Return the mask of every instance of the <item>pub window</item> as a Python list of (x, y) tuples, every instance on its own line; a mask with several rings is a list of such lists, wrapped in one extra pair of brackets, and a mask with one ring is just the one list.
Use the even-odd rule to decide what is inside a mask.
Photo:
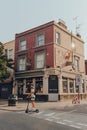
[(28, 83), (30, 82), (26, 83), (26, 88), (25, 92), (28, 93), (30, 93), (30, 83)]
[(68, 89), (67, 78), (63, 78), (63, 93), (68, 93)]
[(39, 93), (43, 93), (43, 78), (42, 77), (38, 77), (37, 79), (36, 77), (36, 86), (35, 84), (36, 92)]
[(76, 93), (79, 93), (79, 86), (77, 84), (76, 89)]
[(69, 83), (70, 89), (70, 93), (74, 93), (74, 80), (71, 80), (70, 78)]
[[(43, 77), (36, 77), (35, 80), (35, 90), (36, 94), (39, 93), (43, 93)], [(26, 80), (26, 86), (25, 93), (30, 93), (31, 87), (30, 89), (30, 85), (33, 81), (33, 78), (30, 78)]]

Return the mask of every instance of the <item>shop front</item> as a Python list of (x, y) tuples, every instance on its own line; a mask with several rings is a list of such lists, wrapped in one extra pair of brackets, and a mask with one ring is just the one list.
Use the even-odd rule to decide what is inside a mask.
[(63, 71), (60, 73), (61, 72), (57, 69), (49, 68), (50, 69), (45, 69), (41, 71), (41, 70), (31, 72), (28, 74), (24, 73), (26, 74), (19, 75), (21, 74), (17, 75), (16, 74), (15, 80), (16, 78), (15, 82), (17, 83), (15, 83), (16, 87), (15, 85), (16, 92), (18, 96), (18, 98), (26, 99), (27, 96), (30, 91), (30, 87), (29, 87), (31, 82), (33, 82), (34, 86), (35, 86), (36, 94), (36, 100), (39, 101), (55, 101), (71, 99), (74, 98), (72, 97), (79, 94), (79, 96), (85, 97), (87, 90), (86, 88), (85, 77), (82, 77), (83, 81), (79, 86), (76, 83), (76, 77), (77, 73), (72, 72), (68, 71)]
[(60, 90), (59, 94), (60, 92), (60, 100), (66, 100), (71, 99), (75, 96), (76, 96), (80, 99), (82, 100), (82, 96), (84, 98), (86, 98), (87, 94), (86, 96), (87, 91), (86, 86), (85, 77), (82, 75), (81, 74), (80, 84), (77, 84), (76, 80), (76, 76), (80, 74), (76, 73), (68, 72), (62, 72), (62, 78), (61, 83)]
[(13, 84), (13, 82), (10, 82), (8, 83), (4, 83), (0, 84), (0, 99), (9, 99), (7, 98), (11, 95), (9, 94), (12, 94)]
[(35, 87), (36, 95), (36, 100), (42, 101), (46, 100), (44, 101), (48, 100), (47, 97), (46, 93), (45, 95), (44, 93), (43, 84), (43, 76), (38, 76), (36, 77), (28, 77), (16, 79), (16, 87), (17, 93), (19, 100), (21, 98), (26, 99), (27, 96), (30, 91), (30, 83), (34, 82), (33, 83)]
[(58, 95), (59, 97), (58, 92), (58, 75), (56, 75), (54, 69), (50, 68), (52, 69), (49, 68), (48, 69), (38, 70), (36, 70), (25, 73), (24, 72), (20, 74), (21, 73), (17, 73), (15, 76), (15, 89), (18, 96), (18, 98), (26, 99), (27, 96), (30, 91), (30, 87), (29, 87), (31, 82), (33, 82), (34, 86), (35, 86), (36, 96), (36, 100), (39, 101), (57, 101), (59, 100)]

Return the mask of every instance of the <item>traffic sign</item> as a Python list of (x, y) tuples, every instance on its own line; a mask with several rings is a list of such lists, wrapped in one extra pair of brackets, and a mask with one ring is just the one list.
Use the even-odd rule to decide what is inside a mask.
[(81, 85), (82, 81), (82, 79), (81, 75), (77, 75), (76, 78), (76, 85)]

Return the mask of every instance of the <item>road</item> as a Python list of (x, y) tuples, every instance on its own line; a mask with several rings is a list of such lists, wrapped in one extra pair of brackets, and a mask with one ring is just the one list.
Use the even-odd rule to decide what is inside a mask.
[[(51, 122), (49, 119), (50, 118), (45, 117), (47, 118), (40, 118), (41, 114), (41, 112), (38, 114), (34, 114), (30, 113), (32, 114), (27, 114), (23, 112), (17, 112), (19, 113), (15, 112), (3, 111), (1, 109), (0, 114), (0, 130), (12, 130), (10, 129), (15, 130), (49, 130), (47, 129), (54, 130), (59, 130), (57, 129), (62, 130), (77, 130), (76, 128), (70, 127), (66, 125), (60, 124), (62, 123), (57, 123), (54, 121)], [(51, 114), (50, 112), (47, 114)], [(46, 114), (45, 116), (47, 116)]]
[(82, 130), (87, 130), (87, 106), (86, 104), (84, 105), (75, 105), (71, 107), (66, 107), (58, 109), (50, 109), (40, 110), (40, 112), (38, 113), (30, 113), (26, 114), (25, 111), (16, 111), (0, 109), (0, 130), (11, 130), (9, 129), (16, 130), (46, 130), (50, 129), (51, 130)]

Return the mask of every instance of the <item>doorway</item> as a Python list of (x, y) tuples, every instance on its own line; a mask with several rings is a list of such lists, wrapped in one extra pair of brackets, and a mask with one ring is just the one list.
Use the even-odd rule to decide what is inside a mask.
[(58, 77), (55, 75), (50, 75), (48, 81), (48, 90), (49, 96), (48, 100), (51, 101), (58, 101)]

